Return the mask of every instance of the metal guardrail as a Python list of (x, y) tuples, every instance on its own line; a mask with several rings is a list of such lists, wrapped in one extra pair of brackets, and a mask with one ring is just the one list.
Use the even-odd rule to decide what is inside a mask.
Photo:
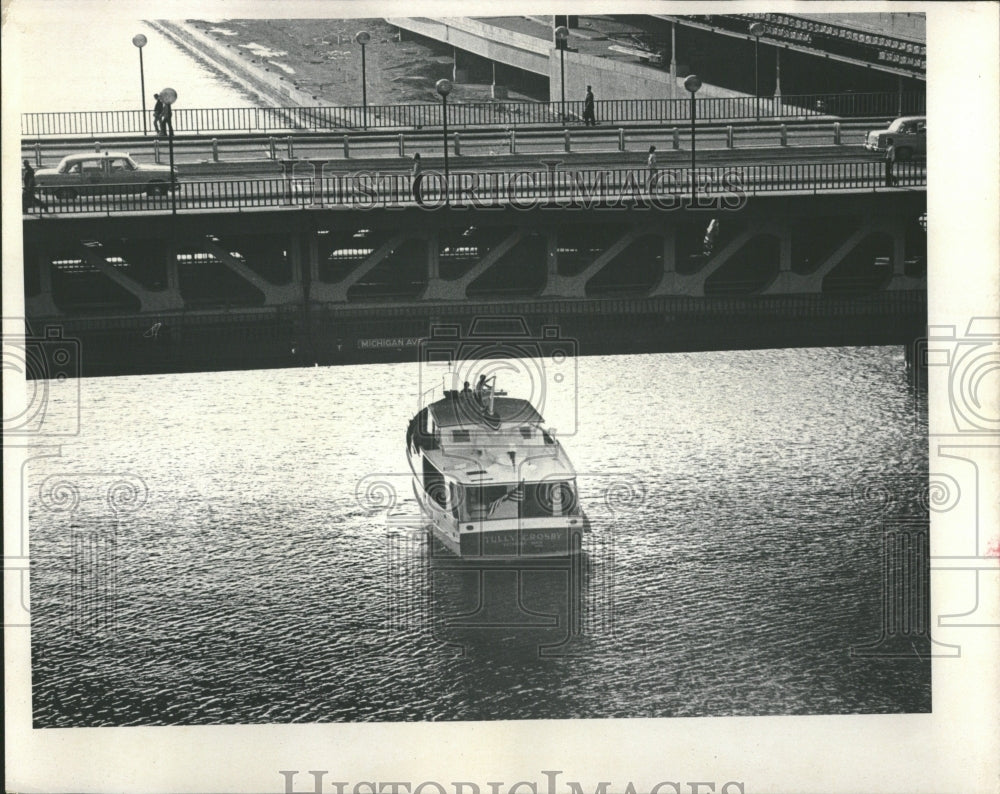
[(415, 188), (413, 176), (398, 172), (318, 175), (246, 180), (178, 182), (174, 193), (165, 195), (116, 194), (112, 185), (102, 187), (109, 193), (58, 200), (51, 194), (42, 194), (43, 206), (31, 206), (27, 214), (137, 214), (214, 209), (293, 208), (365, 209), (416, 206), (437, 210), (450, 202), (453, 206), (530, 208), (554, 202), (561, 206), (628, 206), (640, 203), (664, 210), (690, 206), (693, 175), (695, 201), (704, 199), (716, 208), (738, 209), (748, 196), (788, 192), (813, 193), (926, 187), (926, 169), (923, 161), (896, 162), (890, 185), (882, 161), (797, 164), (754, 164), (691, 169), (665, 168), (652, 174), (642, 168), (567, 170), (487, 171), (451, 171), (446, 183), (443, 173), (427, 169)]
[[(409, 104), (359, 106), (321, 106), (315, 107), (174, 109), (172, 120), (175, 132), (202, 133), (260, 133), (333, 130), (414, 129), (443, 127), (442, 104)], [(884, 92), (880, 93), (813, 94), (759, 97), (696, 98), (697, 119), (711, 120), (783, 119), (834, 116), (843, 118), (924, 114), (927, 100), (924, 92)], [(582, 123), (583, 101), (551, 102), (488, 101), (475, 103), (452, 102), (448, 106), (448, 125), (453, 128), (504, 127)], [(26, 113), (21, 116), (21, 137), (138, 135), (145, 133), (141, 110)], [(661, 99), (597, 100), (594, 107), (598, 124), (683, 122), (690, 119), (690, 99)], [(145, 127), (153, 135), (150, 116)]]

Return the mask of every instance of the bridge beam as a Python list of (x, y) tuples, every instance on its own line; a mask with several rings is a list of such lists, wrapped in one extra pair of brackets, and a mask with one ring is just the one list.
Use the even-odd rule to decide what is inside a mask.
[(509, 251), (523, 239), (525, 233), (521, 228), (517, 228), (495, 246), (484, 256), (464, 275), (458, 279), (446, 280), (440, 278), (429, 280), (428, 285), (421, 297), (421, 300), (465, 300), (467, 287), (477, 278), (494, 265)]
[(635, 226), (627, 230), (622, 236), (595, 258), (595, 260), (582, 271), (574, 276), (564, 276), (549, 272), (546, 285), (542, 293), (542, 297), (555, 297), (578, 298), (586, 297), (586, 285), (588, 281), (631, 245), (634, 241), (644, 234), (649, 233), (648, 228)]
[(212, 255), (239, 276), (262, 292), (265, 297), (264, 305), (270, 306), (297, 303), (302, 299), (302, 280), (294, 280), (286, 285), (276, 285), (266, 280), (246, 265), (239, 261), (217, 243), (210, 239), (205, 239), (202, 244), (206, 251)]
[(662, 254), (663, 272), (659, 282), (649, 293), (651, 297), (666, 296), (697, 296), (703, 294), (703, 284), (704, 280), (699, 273), (684, 275), (677, 272), (676, 267), (676, 227), (671, 225), (664, 229)]
[(82, 246), (85, 260), (96, 268), (106, 277), (136, 297), (140, 302), (140, 312), (158, 312), (182, 309), (184, 305), (184, 301), (178, 289), (168, 283), (167, 288), (161, 291), (150, 290), (135, 280), (111, 266), (101, 252), (94, 250), (84, 242)]
[(893, 269), (892, 276), (885, 289), (892, 290), (911, 290), (920, 288), (924, 284), (924, 279), (905, 275), (906, 247), (906, 238), (905, 227), (898, 223), (893, 223), (885, 229), (891, 234), (893, 243), (892, 265)]
[(394, 253), (407, 237), (405, 233), (398, 233), (391, 236), (343, 279), (334, 284), (318, 282), (314, 283), (311, 290), (311, 298), (316, 301), (325, 302), (344, 303), (348, 302), (348, 292), (361, 278)]
[(39, 271), (40, 290), (38, 294), (25, 299), (25, 307), (26, 315), (33, 317), (61, 316), (63, 313), (54, 302), (52, 286), (52, 264), (51, 259), (47, 251), (41, 250), (37, 256), (37, 264)]

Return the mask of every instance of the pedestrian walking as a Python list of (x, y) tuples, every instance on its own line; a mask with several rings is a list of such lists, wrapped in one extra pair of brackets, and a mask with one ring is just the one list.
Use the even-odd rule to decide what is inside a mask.
[(422, 203), (421, 192), (421, 187), (423, 176), (422, 172), (421, 155), (416, 152), (413, 157), (413, 162), (411, 172), (411, 188), (414, 199), (418, 204)]
[(648, 189), (652, 190), (655, 185), (657, 175), (656, 150), (655, 145), (650, 145), (647, 159), (648, 179)]
[(161, 134), (172, 138), (174, 131), (172, 121), (172, 104), (164, 103), (163, 109), (161, 115)]
[(35, 174), (34, 170), (27, 159), (23, 160), (22, 179), (23, 184), (22, 201), (22, 212), (28, 212), (32, 206), (37, 206), (43, 211), (47, 211), (49, 207), (36, 196), (36, 187)]
[(594, 108), (594, 96), (591, 85), (587, 85), (586, 94), (584, 102), (583, 120), (586, 126), (595, 126), (596, 122)]
[(896, 149), (895, 144), (891, 144), (886, 148), (885, 161), (885, 183), (887, 187), (895, 185), (896, 181), (894, 172), (894, 168), (896, 160)]
[(155, 103), (153, 109), (154, 128), (157, 135), (162, 135), (162, 119), (164, 104), (159, 94), (154, 94)]

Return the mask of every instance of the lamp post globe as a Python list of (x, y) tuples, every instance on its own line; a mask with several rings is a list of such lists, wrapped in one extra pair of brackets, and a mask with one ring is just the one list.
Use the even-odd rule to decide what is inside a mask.
[(695, 133), (696, 111), (695, 94), (702, 86), (702, 82), (698, 76), (692, 74), (687, 77), (684, 82), (684, 88), (690, 93), (691, 101), (690, 109), (691, 121), (691, 199), (692, 207), (694, 207), (696, 198), (696, 140)]
[(759, 118), (759, 100), (760, 96), (759, 83), (759, 49), (760, 37), (766, 30), (765, 26), (759, 22), (755, 22), (749, 28), (749, 32), (755, 37), (754, 60), (754, 77), (755, 99), (756, 116)]
[(176, 215), (176, 190), (174, 164), (174, 160), (172, 112), (172, 106), (176, 101), (178, 96), (175, 90), (169, 87), (160, 90), (159, 95), (161, 100), (165, 106), (164, 120), (164, 126), (167, 128), (168, 134), (169, 159), (170, 163), (171, 201), (172, 213)]
[(445, 203), (450, 207), (449, 175), (448, 144), (447, 117), (447, 98), (453, 88), (452, 82), (446, 78), (442, 78), (436, 82), (435, 87), (437, 92), (442, 98), (443, 143), (444, 165), (444, 177)]
[(362, 127), (367, 130), (367, 99), (366, 76), (366, 52), (365, 48), (371, 39), (371, 35), (366, 31), (358, 31), (354, 37), (354, 41), (361, 46), (361, 75), (363, 108), (362, 113)]
[(554, 32), (560, 54), (560, 73), (561, 103), (560, 109), (563, 122), (566, 118), (565, 105), (565, 81), (564, 54), (566, 47), (566, 42), (569, 36), (569, 29), (565, 26), (558, 26)]
[(136, 34), (131, 40), (133, 44), (139, 51), (140, 75), (140, 87), (142, 111), (143, 129), (143, 135), (148, 134), (146, 111), (146, 103), (144, 83), (144, 71), (142, 49), (147, 43), (147, 37), (142, 34)]

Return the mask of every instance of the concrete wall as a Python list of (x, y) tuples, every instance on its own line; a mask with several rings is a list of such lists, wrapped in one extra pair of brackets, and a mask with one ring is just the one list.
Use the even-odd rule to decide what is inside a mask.
[(387, 22), (400, 28), (445, 43), (449, 43), (458, 48), (504, 64), (541, 75), (547, 74), (549, 55), (552, 45), (546, 40), (493, 26), (468, 18), (386, 18)]
[[(623, 62), (580, 53), (565, 52), (566, 101), (583, 101), (586, 91), (586, 85), (592, 85), (596, 100), (633, 99), (687, 99), (690, 95), (683, 89), (683, 78), (672, 79), (668, 69), (658, 69), (636, 63)], [(560, 63), (558, 51), (553, 48), (549, 68), (549, 75), (552, 101), (560, 98)], [(704, 83), (698, 94), (698, 98), (744, 96), (737, 92)]]

